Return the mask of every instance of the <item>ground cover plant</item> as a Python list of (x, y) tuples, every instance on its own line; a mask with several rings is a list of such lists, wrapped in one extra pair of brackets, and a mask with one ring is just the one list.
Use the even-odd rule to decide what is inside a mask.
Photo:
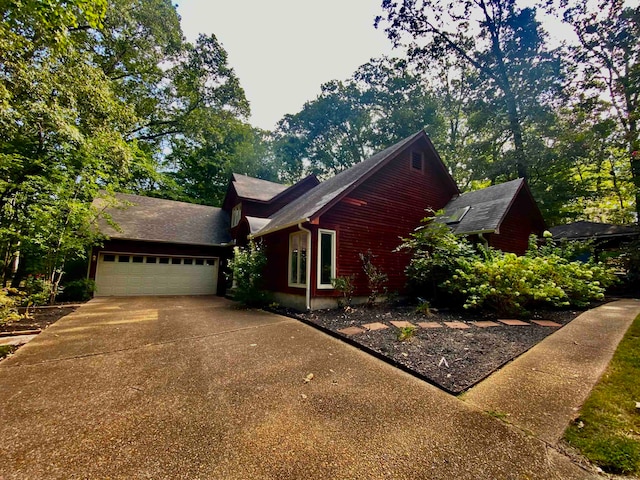
[(639, 475), (640, 471), (640, 416), (636, 402), (640, 401), (640, 327), (640, 316), (638, 316), (619, 345), (605, 373), (583, 406), (578, 417), (566, 431), (565, 439), (591, 461), (608, 472)]

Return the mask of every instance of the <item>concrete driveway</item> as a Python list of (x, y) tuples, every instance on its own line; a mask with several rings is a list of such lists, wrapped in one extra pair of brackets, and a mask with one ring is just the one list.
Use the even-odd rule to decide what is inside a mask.
[[(209, 297), (95, 299), (55, 324), (0, 365), (0, 479), (96, 478), (213, 479), (515, 479), (590, 478), (587, 474), (540, 441), (423, 382), (295, 320), (258, 311), (239, 310), (226, 300)], [(315, 376), (307, 383), (303, 380), (311, 373)]]

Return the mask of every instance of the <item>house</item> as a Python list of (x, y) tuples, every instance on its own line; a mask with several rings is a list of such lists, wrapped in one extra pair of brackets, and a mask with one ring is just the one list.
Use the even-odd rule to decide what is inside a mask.
[(88, 277), (96, 281), (96, 296), (162, 295), (213, 294), (224, 292), (225, 280), (222, 272), (230, 255), (229, 215), (224, 209), (128, 194), (116, 194), (116, 205), (109, 205), (100, 197), (92, 203), (98, 210), (107, 209), (113, 225), (101, 219), (99, 227), (101, 232), (109, 238), (103, 244), (92, 249)]
[(450, 227), (455, 234), (466, 236), (472, 240), (481, 241), (492, 247), (521, 255), (525, 253), (528, 247), (529, 234), (541, 236), (545, 228), (545, 223), (541, 213), (524, 179), (518, 179), (467, 193), (454, 198), (444, 207), (444, 220)]
[[(427, 209), (445, 210), (456, 233), (475, 236), (498, 248), (520, 253), (530, 234), (543, 232), (544, 222), (523, 179), (462, 195), (427, 135), (422, 130), (321, 183), (313, 174), (290, 187), (237, 174), (232, 177), (221, 209), (143, 197), (121, 196), (132, 204), (128, 209), (109, 212), (122, 231), (102, 225), (102, 231), (111, 237), (102, 248), (94, 249), (90, 274), (98, 284), (97, 295), (185, 293), (186, 279), (163, 280), (163, 287), (134, 287), (148, 275), (182, 277), (193, 271), (188, 269), (202, 260), (216, 265), (216, 293), (223, 294), (224, 286), (220, 273), (233, 245), (244, 246), (250, 238), (262, 244), (266, 253), (265, 286), (280, 304), (303, 310), (333, 307), (339, 294), (332, 286), (333, 277), (350, 277), (354, 279), (355, 297), (366, 298), (369, 292), (360, 254), (370, 255), (372, 263), (389, 276), (385, 286), (388, 291), (402, 293), (406, 285), (405, 268), (410, 260), (408, 252), (395, 252), (401, 241), (418, 227)], [(187, 293), (213, 293), (210, 280), (208, 286)], [(177, 266), (170, 271), (165, 265), (173, 265)]]
[(640, 227), (637, 225), (621, 225), (595, 222), (585, 221), (579, 221), (568, 224), (552, 227), (550, 231), (554, 240), (580, 241), (585, 242), (591, 240), (595, 259), (598, 260), (601, 253), (605, 251), (616, 251), (620, 249), (631, 242), (640, 240)]

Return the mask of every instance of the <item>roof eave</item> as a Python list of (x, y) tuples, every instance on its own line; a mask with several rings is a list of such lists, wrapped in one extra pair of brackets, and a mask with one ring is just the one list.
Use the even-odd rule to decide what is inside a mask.
[(222, 243), (209, 243), (193, 242), (173, 241), (169, 240), (147, 239), (115, 236), (110, 236), (106, 235), (105, 241), (114, 240), (135, 241), (139, 242), (152, 243), (166, 244), (183, 245), (202, 246), (211, 247), (224, 247), (229, 246), (231, 241)]
[(264, 231), (260, 231), (250, 235), (249, 236), (250, 239), (256, 238), (280, 231), (295, 226), (300, 225), (298, 224), (309, 222), (311, 218), (307, 217), (302, 219), (282, 225), (272, 229), (268, 229)]

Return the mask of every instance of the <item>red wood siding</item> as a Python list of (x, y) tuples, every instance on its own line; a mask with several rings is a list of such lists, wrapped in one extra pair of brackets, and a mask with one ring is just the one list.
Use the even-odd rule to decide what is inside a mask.
[[(407, 237), (426, 215), (426, 208), (441, 209), (457, 192), (436, 158), (425, 149), (425, 165), (423, 173), (411, 168), (411, 150), (406, 151), (369, 178), (349, 194), (346, 201), (341, 201), (320, 217), (319, 228), (337, 230), (337, 276), (355, 275), (356, 281), (356, 295), (368, 295), (367, 280), (363, 272), (359, 253), (366, 253), (369, 249), (375, 256), (373, 263), (390, 276), (387, 285), (390, 291), (404, 292), (406, 284), (405, 269), (409, 261), (409, 254), (393, 252), (401, 242), (400, 237)], [(313, 295), (322, 296), (336, 295), (335, 291), (315, 290), (315, 281)], [(317, 243), (314, 238), (314, 248)]]
[(528, 239), (531, 234), (535, 234), (539, 236), (543, 233), (544, 227), (536, 207), (531, 198), (526, 191), (521, 190), (515, 200), (512, 206), (508, 212), (499, 229), (499, 234), (490, 234), (486, 235), (489, 245), (502, 251), (515, 253), (521, 255), (525, 253), (528, 247)]
[(103, 251), (118, 253), (146, 254), (155, 255), (192, 256), (215, 257), (220, 258), (220, 265), (218, 277), (218, 295), (224, 295), (226, 283), (227, 262), (233, 253), (230, 247), (203, 246), (195, 245), (174, 244), (119, 240), (109, 240), (104, 242), (103, 246), (93, 248), (89, 271), (89, 278), (95, 280), (97, 260), (98, 254)]

